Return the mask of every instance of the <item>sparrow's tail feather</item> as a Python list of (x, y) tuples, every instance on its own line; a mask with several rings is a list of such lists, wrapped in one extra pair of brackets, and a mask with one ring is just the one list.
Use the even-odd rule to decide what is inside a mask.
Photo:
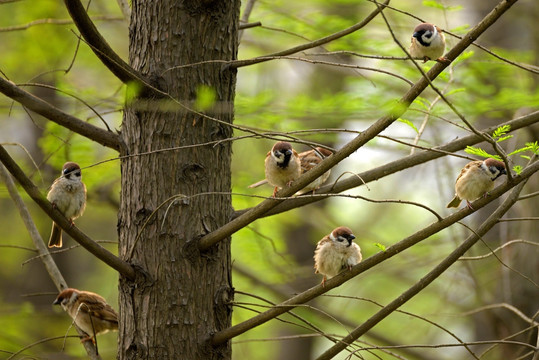
[(255, 188), (265, 184), (269, 182), (265, 179), (263, 180), (262, 180), (248, 186), (248, 188)]
[(51, 233), (49, 240), (48, 245), (49, 248), (56, 247), (62, 247), (62, 231), (61, 229), (57, 224), (53, 222)]
[(447, 208), (458, 208), (462, 200), (456, 195), (455, 196), (447, 205)]

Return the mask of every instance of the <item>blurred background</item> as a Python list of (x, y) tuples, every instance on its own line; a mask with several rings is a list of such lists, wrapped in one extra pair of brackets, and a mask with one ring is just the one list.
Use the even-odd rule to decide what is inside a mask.
[[(410, 87), (406, 81), (384, 73), (312, 63), (318, 61), (334, 62), (384, 70), (415, 83), (421, 76), (410, 61), (366, 58), (357, 54), (394, 57), (405, 56), (393, 40), (381, 16), (376, 17), (366, 28), (319, 48), (294, 55), (312, 62), (289, 59), (271, 61), (239, 69), (234, 122), (257, 130), (286, 132), (319, 129), (294, 136), (338, 149), (387, 112)], [(511, 336), (531, 326), (527, 318), (537, 318), (539, 268), (538, 221), (501, 222), (466, 255), (477, 259), (462, 260), (416, 297), (358, 341), (364, 347), (421, 344), (443, 344), (500, 339), (536, 343), (537, 330)], [(335, 197), (289, 212), (259, 220), (232, 236), (235, 296), (234, 323), (242, 322), (268, 307), (320, 283), (322, 277), (314, 273), (312, 256), (318, 240), (340, 224), (352, 228), (365, 259), (437, 220), (424, 209), (404, 204), (372, 203), (353, 198)], [(120, 130), (125, 89), (96, 58), (85, 43), (80, 43), (66, 11), (57, 1), (24, 1), (0, 2), (0, 40), (3, 50), (0, 65), (2, 75), (65, 111), (98, 126)], [(535, 74), (502, 61), (472, 46), (436, 79), (435, 83), (477, 129), (493, 126), (538, 109), (539, 3), (535, 0), (520, 0), (477, 41), (502, 57), (535, 69)], [(17, 358), (83, 359), (86, 355), (76, 338), (58, 339), (31, 345), (42, 339), (75, 334), (69, 316), (51, 304), (57, 293), (39, 258), (4, 184), (0, 184), (0, 336), (0, 360), (28, 346)], [(0, 100), (0, 141), (45, 194), (66, 160), (79, 162), (89, 194), (85, 215), (76, 221), (78, 227), (116, 254), (116, 228), (120, 178), (117, 154), (38, 116), (1, 95)], [(303, 320), (336, 337), (345, 335), (424, 276), (471, 233), (458, 223), (295, 311)], [(376, 7), (372, 2), (361, 0), (314, 0), (298, 2), (257, 0), (248, 21), (263, 24), (243, 31), (238, 57), (242, 59), (269, 54), (332, 34), (359, 22)], [(444, 207), (454, 194), (454, 180), (468, 160), (444, 157), (346, 192), (377, 200), (398, 199), (419, 202), (446, 216), (450, 211)], [(233, 359), (313, 359), (332, 344), (296, 318), (286, 315), (233, 339)], [(407, 49), (413, 29), (422, 19), (462, 36), (497, 4), (492, 1), (393, 1), (385, 13), (397, 38)], [(471, 133), (430, 88), (419, 97), (401, 119), (382, 133), (387, 137), (427, 147), (443, 144)], [(117, 310), (117, 274), (64, 235), (64, 249), (55, 251), (54, 258), (70, 286), (99, 293)], [(271, 196), (272, 188), (268, 185), (249, 190), (248, 185), (264, 178), (263, 162), (274, 141), (269, 139), (245, 138), (233, 142), (233, 194), (233, 205), (237, 211), (261, 202), (252, 195)], [(365, 171), (410, 154), (414, 149), (380, 136), (334, 167), (329, 182)], [(128, 59), (128, 26), (115, 2), (94, 0), (88, 10), (100, 32), (123, 58)], [(363, 359), (473, 359), (468, 350), (460, 347), (391, 349), (359, 352)], [(493, 344), (470, 347), (483, 360), (531, 359), (529, 348)], [(508, 152), (524, 147), (526, 142), (537, 141), (538, 126), (517, 131), (500, 145)], [(45, 243), (49, 239), (51, 220), (21, 192)], [(506, 217), (537, 216), (537, 197), (518, 202)], [(105, 360), (116, 356), (116, 333), (99, 336), (99, 351)], [(496, 201), (462, 221), (473, 228), (480, 224), (500, 202)], [(526, 185), (525, 194), (539, 190), (537, 176)], [(520, 240), (491, 255), (489, 251), (514, 240)], [(528, 161), (518, 155), (510, 157), (516, 166)], [(459, 40), (446, 34), (447, 50)], [(508, 304), (519, 310), (525, 317), (497, 304)], [(294, 144), (297, 152), (308, 150), (306, 145)], [(435, 63), (420, 64), (426, 71)], [(486, 151), (494, 153), (488, 145), (479, 144)]]

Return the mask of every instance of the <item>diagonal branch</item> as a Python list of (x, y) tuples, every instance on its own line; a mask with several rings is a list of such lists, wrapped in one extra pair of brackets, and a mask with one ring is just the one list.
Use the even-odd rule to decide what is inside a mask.
[(0, 160), (12, 175), (21, 185), (27, 193), (45, 212), (48, 216), (76, 241), (91, 253), (126, 277), (132, 281), (135, 277), (135, 271), (131, 265), (123, 261), (95, 242), (75, 226), (72, 225), (70, 221), (43, 196), (39, 190), (24, 173), (7, 152), (0, 144)]
[[(270, 54), (265, 56), (257, 57), (252, 59), (238, 60), (226, 65), (232, 68), (237, 68), (267, 61), (275, 57), (291, 55), (302, 51), (317, 47), (348, 35), (364, 27), (380, 13), (380, 8), (377, 8), (364, 19), (360, 22), (348, 28), (320, 39), (285, 50)], [(389, 4), (390, 0), (386, 0), (383, 4), (380, 4), (381, 9)]]
[[(386, 115), (377, 121), (338, 151), (324, 160), (317, 166), (304, 174), (289, 187), (279, 191), (278, 197), (289, 197), (303, 188), (368, 142), (389, 126), (403, 114), (414, 100), (428, 86), (430, 81), (436, 78), (448, 65), (444, 63), (436, 63), (427, 74), (428, 78), (422, 77), (416, 82)], [(257, 219), (283, 201), (276, 199), (268, 199), (245, 213), (237, 217), (228, 223), (198, 240), (198, 248), (204, 252), (214, 245)], [(481, 22), (469, 31), (467, 35), (444, 56), (452, 61), (459, 55), (506, 11), (518, 0), (502, 0), (490, 13), (485, 16)]]
[(64, 3), (70, 15), (81, 34), (88, 43), (94, 53), (109, 70), (124, 83), (134, 82), (139, 83), (142, 76), (128, 64), (115, 52), (101, 35), (88, 15), (85, 8), (79, 0), (64, 0)]
[[(476, 144), (484, 140), (480, 135), (472, 134), (438, 147), (401, 158), (378, 167), (347, 178), (334, 184), (330, 184), (322, 187), (315, 193), (320, 194), (338, 193), (375, 181), (403, 170), (444, 156), (448, 152), (455, 152), (464, 149), (468, 146)], [(302, 196), (300, 197), (290, 198), (261, 216), (263, 217), (270, 216), (322, 200), (324, 197), (310, 196)], [(500, 126), (509, 125), (511, 128), (509, 132), (512, 132), (539, 122), (539, 110), (530, 114), (482, 130), (483, 133), (491, 133)], [(238, 210), (233, 215), (233, 219), (249, 211), (254, 208), (246, 208), (248, 209)]]
[[(355, 266), (349, 271), (345, 271), (325, 282), (325, 286), (318, 285), (285, 301), (278, 305), (248, 320), (216, 333), (212, 336), (211, 341), (213, 345), (218, 345), (223, 343), (294, 308), (296, 306), (307, 302), (323, 294), (380, 263), (385, 260), (394, 256), (468, 216), (472, 211), (465, 206), (463, 209), (448, 216), (441, 221), (436, 222), (430, 225), (389, 247), (385, 250), (374, 255)], [(514, 177), (513, 182), (506, 182), (492, 191), (490, 196), (476, 201), (472, 205), (474, 209), (480, 209), (512, 188), (525, 181), (534, 174), (539, 171), (539, 160), (522, 170), (520, 175)]]
[[(5, 183), (9, 193), (15, 204), (28, 231), (33, 242), (50, 277), (55, 284), (56, 288), (60, 291), (68, 287), (66, 282), (56, 264), (47, 249), (33, 221), (29, 212), (16, 188), (15, 184), (4, 166), (0, 166), (0, 179)], [(95, 360), (101, 359), (92, 343), (88, 342), (84, 342), (83, 345), (90, 359)], [(87, 335), (77, 326), (75, 327), (81, 338)]]
[(122, 143), (119, 135), (110, 131), (105, 130), (88, 123), (64, 112), (45, 101), (22, 89), (10, 81), (0, 77), (0, 92), (19, 103), (25, 107), (66, 128), (92, 140), (97, 142), (102, 145), (119, 151)]
[(374, 315), (355, 329), (346, 337), (340, 342), (331, 347), (318, 357), (317, 360), (327, 360), (332, 358), (389, 315), (417, 294), (440, 276), (475, 244), (485, 234), (493, 227), (497, 224), (499, 219), (515, 204), (522, 189), (526, 183), (526, 179), (516, 186), (512, 191), (510, 195), (487, 219), (478, 229), (475, 233), (471, 235), (455, 250), (419, 281)]

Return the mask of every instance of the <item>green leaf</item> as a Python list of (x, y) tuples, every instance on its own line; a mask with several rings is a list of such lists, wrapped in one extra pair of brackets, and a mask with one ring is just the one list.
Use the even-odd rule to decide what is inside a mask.
[(537, 154), (537, 146), (536, 148), (537, 143), (526, 143), (526, 146), (522, 148), (514, 150), (514, 151), (508, 154), (508, 156), (509, 156), (523, 152), (527, 151), (531, 151)]
[(409, 126), (418, 134), (419, 134), (419, 132), (415, 125), (410, 121), (402, 118), (400, 118), (396, 120), (400, 122), (401, 122)]
[(505, 125), (498, 127), (493, 133), (492, 137), (496, 138), (500, 137), (506, 134), (511, 129), (510, 125)]
[(458, 88), (453, 90), (452, 90), (446, 93), (446, 94), (444, 95), (449, 96), (453, 94), (461, 92), (465, 92), (467, 90), (464, 88)]
[(539, 144), (536, 140), (535, 142), (528, 142), (527, 141), (526, 146), (530, 148), (531, 151), (535, 154), (539, 154)]
[(522, 171), (522, 166), (518, 165), (517, 165), (513, 167), (513, 171), (518, 175), (520, 175), (520, 174)]
[(422, 4), (423, 6), (435, 8), (444, 10), (444, 5), (438, 3), (437, 1), (433, 0), (423, 0)]
[(464, 151), (469, 154), (475, 155), (486, 158), (493, 158), (499, 160), (501, 160), (501, 158), (497, 155), (490, 154), (484, 150), (482, 149), (470, 146), (466, 146), (468, 147)]
[(374, 243), (374, 245), (382, 251), (385, 251), (386, 250), (386, 246), (380, 243)]
[(508, 135), (506, 136), (501, 137), (495, 140), (498, 142), (501, 142), (508, 139), (513, 137), (513, 135)]

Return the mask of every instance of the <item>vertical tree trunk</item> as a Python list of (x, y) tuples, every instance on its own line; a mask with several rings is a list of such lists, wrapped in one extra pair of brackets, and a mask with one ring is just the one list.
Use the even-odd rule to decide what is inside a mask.
[[(140, 275), (134, 283), (121, 278), (119, 296), (120, 310), (119, 359), (230, 359), (230, 346), (214, 349), (206, 343), (211, 333), (230, 326), (232, 291), (229, 241), (224, 241), (203, 255), (197, 252), (196, 239), (226, 223), (232, 210), (230, 195), (206, 195), (190, 198), (179, 198), (160, 207), (171, 196), (182, 194), (188, 196), (208, 192), (231, 192), (231, 143), (224, 142), (216, 146), (207, 145), (125, 158), (121, 162), (122, 188), (119, 222), (120, 256), (141, 269)], [(207, 114), (231, 124), (233, 118), (233, 105), (236, 75), (234, 71), (224, 69), (220, 62), (179, 68), (173, 67), (211, 60), (236, 60), (238, 43), (237, 36), (240, 0), (185, 0), (140, 1), (133, 0), (130, 30), (130, 61), (133, 67), (152, 80), (152, 86), (167, 92), (175, 99), (192, 108), (201, 85), (212, 88), (217, 96), (215, 106)], [(127, 106), (121, 133), (127, 146), (124, 156), (224, 139), (232, 135), (231, 128), (185, 110), (170, 110), (171, 100), (165, 97), (158, 99), (139, 96)]]

